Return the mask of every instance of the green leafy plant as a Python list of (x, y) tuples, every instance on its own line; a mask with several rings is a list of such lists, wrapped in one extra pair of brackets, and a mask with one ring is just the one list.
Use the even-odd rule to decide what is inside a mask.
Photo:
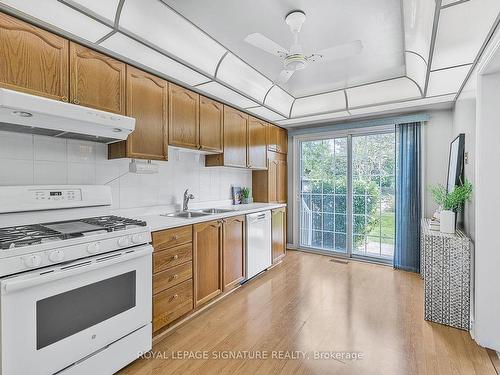
[(449, 194), (446, 189), (443, 185), (438, 185), (431, 188), (431, 192), (437, 204), (445, 210), (451, 210), (449, 211), (459, 212), (463, 210), (463, 206), (465, 202), (469, 201), (472, 195), (473, 188), (471, 183), (467, 180), (461, 185), (455, 186), (454, 190)]
[(248, 199), (250, 195), (250, 189), (247, 187), (243, 187), (241, 191), (242, 198)]

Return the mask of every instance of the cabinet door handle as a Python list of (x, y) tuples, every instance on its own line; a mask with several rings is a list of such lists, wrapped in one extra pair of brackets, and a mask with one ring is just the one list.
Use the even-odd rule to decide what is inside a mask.
[(69, 101), (68, 97), (64, 96), (60, 99), (64, 102), (68, 102)]
[(73, 103), (77, 105), (80, 104), (79, 100), (78, 99), (74, 99), (73, 102)]
[(180, 296), (178, 294), (174, 294), (172, 297), (172, 300), (174, 300), (178, 298)]
[(179, 255), (177, 254), (173, 256), (172, 257), (173, 260), (177, 260), (179, 257)]
[(173, 235), (172, 238), (172, 240), (178, 240), (179, 238), (179, 236), (177, 235)]
[(172, 277), (172, 280), (176, 280), (179, 276), (178, 274), (174, 274)]

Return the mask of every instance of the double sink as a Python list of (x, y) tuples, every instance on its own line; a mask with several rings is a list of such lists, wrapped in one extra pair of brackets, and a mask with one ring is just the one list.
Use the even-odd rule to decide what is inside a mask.
[(232, 212), (237, 211), (233, 209), (210, 208), (209, 209), (181, 211), (169, 213), (160, 216), (179, 218), (191, 219), (192, 218), (207, 216), (217, 214)]

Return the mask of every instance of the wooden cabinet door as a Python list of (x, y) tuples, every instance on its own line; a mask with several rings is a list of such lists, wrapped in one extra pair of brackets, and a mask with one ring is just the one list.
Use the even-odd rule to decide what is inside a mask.
[(254, 169), (267, 169), (267, 127), (267, 123), (253, 117), (249, 117), (248, 124), (248, 167)]
[(231, 217), (223, 220), (223, 266), (222, 270), (223, 284), (223, 291), (229, 290), (237, 286), (245, 277), (245, 216), (241, 215), (242, 216)]
[(198, 94), (179, 86), (170, 83), (169, 88), (169, 144), (173, 146), (181, 147), (185, 148), (198, 149), (199, 143), (198, 128), (199, 130), (199, 109), (200, 99)]
[(275, 125), (269, 124), (267, 130), (267, 134), (268, 150), (277, 152), (278, 150), (278, 132), (279, 128)]
[(227, 166), (240, 167), (247, 168), (247, 129), (248, 115), (244, 114), (244, 113), (226, 106), (224, 106), (224, 165)]
[(277, 166), (277, 178), (276, 182), (277, 190), (277, 203), (287, 203), (287, 161), (279, 160)]
[(193, 239), (194, 301), (195, 307), (200, 305), (210, 300), (222, 292), (222, 279), (221, 275), (222, 255), (222, 225), (221, 220), (207, 222), (193, 225)]
[(277, 136), (278, 134), (277, 141), (277, 150), (278, 152), (286, 154), (288, 149), (288, 135), (286, 130), (282, 128), (277, 128)]
[(57, 100), (68, 101), (69, 93), (69, 41), (60, 37), (0, 12), (0, 87), (16, 90)]
[(278, 166), (280, 162), (278, 160), (270, 159), (268, 163), (268, 175), (267, 179), (268, 187), (268, 203), (277, 203), (278, 199), (278, 191), (277, 187), (278, 175)]
[(71, 42), (70, 45), (70, 100), (72, 103), (114, 113), (125, 115), (126, 64), (90, 49)]
[(136, 124), (134, 132), (127, 138), (127, 155), (131, 158), (136, 158), (162, 160), (168, 160), (167, 146), (168, 144), (168, 128), (167, 124), (168, 118), (168, 82), (152, 75), (132, 67), (127, 66), (127, 116), (136, 118)]
[(272, 256), (273, 264), (280, 260), (284, 256), (286, 252), (286, 212), (285, 208), (280, 208), (278, 209), (272, 210), (271, 220), (272, 222)]
[(223, 122), (224, 110), (222, 104), (206, 97), (200, 96), (199, 119), (199, 145), (201, 150), (221, 153), (223, 150)]

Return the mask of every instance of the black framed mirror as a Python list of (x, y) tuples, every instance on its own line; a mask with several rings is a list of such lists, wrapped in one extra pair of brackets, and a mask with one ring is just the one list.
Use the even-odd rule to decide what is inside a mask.
[(464, 156), (465, 138), (465, 134), (461, 133), (451, 142), (450, 147), (449, 162), (448, 166), (447, 189), (448, 193), (453, 191), (456, 186), (462, 184), (464, 179)]

